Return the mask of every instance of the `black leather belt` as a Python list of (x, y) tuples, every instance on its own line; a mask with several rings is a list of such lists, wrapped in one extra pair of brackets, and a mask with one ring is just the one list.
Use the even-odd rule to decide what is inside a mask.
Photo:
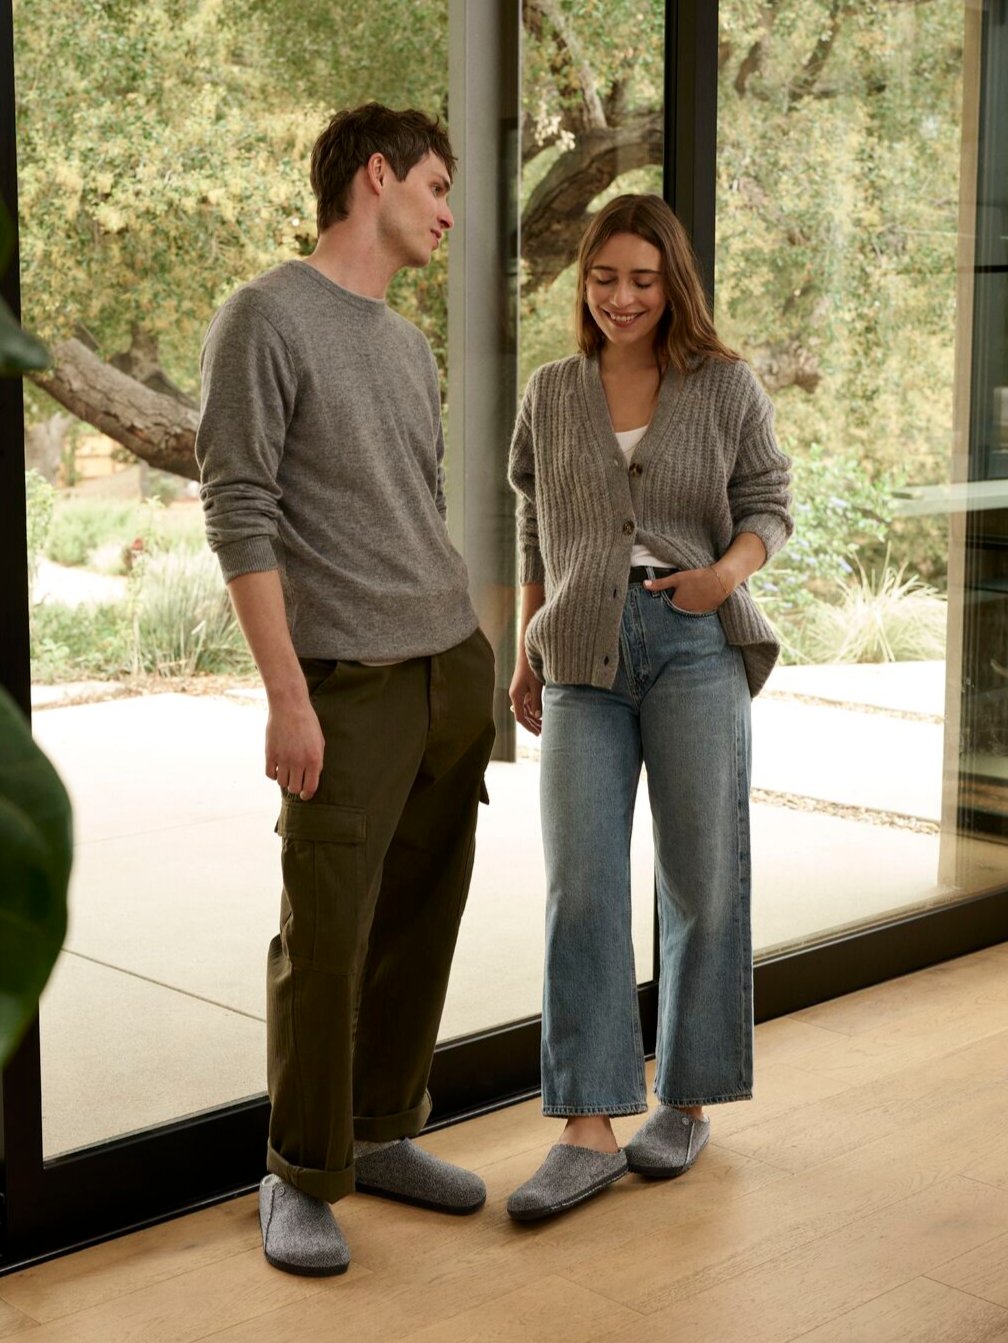
[(651, 578), (664, 578), (679, 571), (678, 569), (653, 566), (632, 566), (629, 572), (628, 585), (640, 584)]

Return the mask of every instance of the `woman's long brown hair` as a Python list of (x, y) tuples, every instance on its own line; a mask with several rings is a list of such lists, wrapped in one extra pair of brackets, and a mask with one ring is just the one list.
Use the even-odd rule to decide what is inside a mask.
[(668, 304), (655, 331), (654, 349), (657, 362), (663, 370), (671, 366), (686, 375), (707, 357), (733, 361), (741, 358), (717, 337), (706, 296), (700, 281), (697, 260), (685, 230), (665, 200), (654, 194), (623, 194), (610, 201), (595, 214), (582, 237), (577, 254), (577, 293), (575, 313), (575, 330), (578, 349), (587, 356), (599, 352), (606, 340), (590, 313), (586, 300), (587, 274), (600, 248), (614, 235), (624, 233), (635, 234), (659, 250), (661, 276)]

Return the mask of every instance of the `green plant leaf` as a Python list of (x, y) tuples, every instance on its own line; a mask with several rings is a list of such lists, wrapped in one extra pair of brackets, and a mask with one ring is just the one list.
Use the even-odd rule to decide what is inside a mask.
[(23, 715), (7, 694), (0, 689), (0, 1065), (12, 1055), (37, 1007), (38, 1001), (65, 937), (67, 919), (66, 896), (72, 857), (72, 833), (70, 801), (56, 771), (34, 741)]
[(46, 347), (35, 337), (22, 329), (5, 303), (0, 299), (0, 376), (19, 376), (25, 373), (42, 370), (49, 366), (50, 360)]

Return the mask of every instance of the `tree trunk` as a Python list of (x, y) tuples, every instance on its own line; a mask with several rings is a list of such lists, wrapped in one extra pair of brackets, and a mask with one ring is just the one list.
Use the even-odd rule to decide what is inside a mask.
[(27, 427), (25, 433), (25, 465), (27, 470), (35, 470), (51, 484), (55, 484), (60, 470), (67, 433), (74, 421), (72, 416), (57, 412), (45, 420)]
[(72, 414), (97, 428), (153, 467), (196, 481), (199, 477), (194, 451), (198, 412), (172, 396), (157, 392), (99, 358), (75, 337), (59, 344), (52, 352), (52, 367), (34, 377), (34, 381)]

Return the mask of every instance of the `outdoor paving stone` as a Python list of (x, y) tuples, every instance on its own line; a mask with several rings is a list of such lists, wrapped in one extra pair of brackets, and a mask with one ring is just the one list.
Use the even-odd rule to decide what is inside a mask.
[[(77, 847), (68, 949), (45, 1003), (42, 1044), (48, 1070), (47, 1133), (130, 1129), (246, 1094), (261, 1085), (264, 949), (276, 926), (279, 895), (276, 788), (262, 776), (263, 704), (233, 698), (166, 694), (46, 711), (35, 719), (38, 738), (61, 770), (75, 800)], [(442, 1039), (535, 1013), (540, 1008), (545, 891), (538, 819), (538, 762), (525, 757), (514, 764), (494, 762), (487, 778), (492, 805), (481, 809), (473, 885), (462, 927), (442, 1028)], [(754, 918), (757, 950), (800, 939), (935, 896), (939, 837), (763, 804), (753, 812)], [(917, 773), (940, 766), (940, 730), (928, 724), (802, 704), (757, 701), (757, 783), (790, 792), (817, 790), (864, 804), (866, 775), (888, 761), (885, 802), (907, 812)], [(638, 798), (633, 848), (634, 938), (640, 979), (649, 976), (652, 930), (651, 819), (643, 787)], [(114, 1120), (90, 1115), (106, 1092), (117, 1096)], [(91, 1068), (82, 1091), (75, 1082), (78, 1054)], [(853, 756), (846, 767), (836, 759), (841, 747)], [(902, 793), (894, 765), (902, 759)]]
[(265, 1032), (263, 1024), (137, 977), (64, 954), (44, 993), (40, 1013), (42, 1080), (43, 1146), (45, 1157), (263, 1092), (265, 1088)]
[(945, 714), (946, 680), (946, 665), (944, 661), (930, 661), (875, 664), (804, 666), (776, 666), (768, 680), (765, 691), (806, 695), (850, 705), (863, 705), (938, 716)]
[(275, 786), (266, 779), (263, 768), (262, 730), (265, 724), (265, 707), (240, 705), (225, 698), (166, 693), (50, 710), (38, 715), (33, 725), (35, 737), (63, 776), (73, 803), (78, 839), (83, 842), (154, 831), (235, 815), (249, 808), (275, 809)]
[(932, 820), (940, 820), (944, 725), (859, 712), (851, 709), (758, 697), (753, 704), (753, 787), (808, 798)]
[(757, 955), (785, 945), (802, 943), (847, 926), (890, 916), (895, 911), (942, 897), (946, 890), (938, 882), (940, 836), (881, 826), (873, 823), (761, 804), (752, 807), (753, 943)]
[(32, 709), (45, 709), (72, 700), (77, 700), (100, 695), (113, 698), (126, 692), (126, 688), (120, 681), (78, 681), (50, 685), (32, 684), (30, 693)]

